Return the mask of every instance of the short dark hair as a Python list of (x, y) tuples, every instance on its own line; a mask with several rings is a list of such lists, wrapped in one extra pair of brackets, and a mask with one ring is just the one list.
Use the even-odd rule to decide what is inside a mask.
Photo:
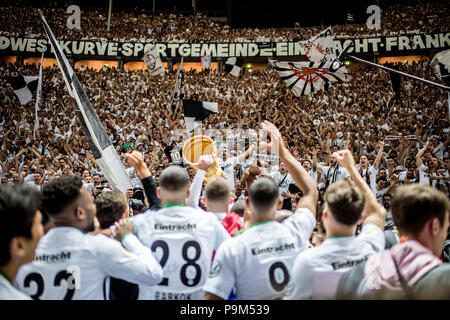
[(244, 212), (246, 208), (245, 200), (237, 200), (233, 205), (230, 211), (235, 213), (242, 217), (244, 216)]
[(205, 194), (207, 201), (224, 201), (229, 200), (231, 193), (230, 187), (228, 183), (225, 179), (221, 177), (217, 177), (207, 182), (206, 186), (205, 187)]
[(58, 179), (52, 181), (45, 185), (44, 185), (42, 193), (43, 193), (43, 207), (48, 215), (52, 216), (57, 214), (61, 212), (65, 208), (76, 200), (81, 194), (81, 189), (83, 185), (81, 177), (70, 175), (65, 175)]
[(429, 186), (420, 184), (412, 184), (398, 187), (394, 189), (393, 196), (391, 200), (391, 210), (394, 222), (401, 233), (406, 232), (415, 235), (419, 234), (427, 221), (434, 218), (438, 218), (440, 225), (443, 226), (446, 212), (450, 210), (450, 204), (449, 200), (445, 194)]
[(187, 171), (179, 166), (170, 166), (162, 171), (160, 175), (159, 182), (159, 186), (164, 189), (168, 191), (176, 192), (181, 190), (187, 186), (190, 180)]
[(356, 224), (364, 208), (365, 203), (365, 199), (363, 195), (355, 186), (351, 185), (346, 181), (339, 181), (330, 185), (327, 189), (324, 195), (324, 199), (335, 219), (342, 224), (350, 226)]
[(265, 211), (266, 210), (275, 204), (279, 197), (279, 192), (277, 184), (272, 180), (263, 176), (262, 178), (259, 178), (252, 183), (249, 189), (249, 200), (253, 207), (257, 210), (261, 210)]
[(0, 233), (0, 265), (4, 265), (8, 263), (11, 258), (9, 249), (12, 238), (19, 236), (23, 236), (27, 238), (32, 238), (31, 230), (36, 212), (41, 204), (41, 193), (26, 183), (20, 183), (13, 185), (4, 185), (0, 186), (0, 216), (2, 229)]
[(115, 189), (111, 191), (101, 192), (95, 199), (95, 203), (97, 211), (96, 215), (98, 219), (100, 225), (102, 229), (108, 228), (121, 218), (122, 215), (126, 209), (127, 205), (123, 193), (119, 190)]

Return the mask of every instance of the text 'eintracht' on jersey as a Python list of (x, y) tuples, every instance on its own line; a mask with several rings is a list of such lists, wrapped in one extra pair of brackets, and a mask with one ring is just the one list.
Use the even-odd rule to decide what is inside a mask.
[(230, 237), (228, 233), (213, 214), (199, 209), (177, 205), (175, 206), (168, 206), (158, 211), (148, 211), (131, 219), (135, 233), (142, 243), (150, 248), (163, 269), (163, 279), (157, 286), (139, 286), (139, 299), (144, 300), (199, 300), (204, 296), (203, 288), (210, 270), (213, 252), (218, 249), (222, 242)]
[(92, 235), (86, 234), (73, 227), (55, 227), (42, 237), (36, 249), (36, 257), (34, 261), (20, 268), (14, 283), (17, 288), (29, 295), (34, 299), (47, 300), (95, 300), (108, 299), (110, 277), (118, 278), (134, 283), (152, 285), (161, 281), (162, 273), (161, 268), (149, 249), (142, 245), (134, 235), (130, 234), (124, 238), (122, 244), (115, 240), (102, 235)]
[(227, 300), (233, 288), (237, 299), (253, 300), (258, 299), (262, 300), (279, 299), (290, 292), (293, 286), (291, 273), (291, 269), (298, 254), (307, 248), (310, 237), (317, 221), (311, 211), (305, 208), (299, 208), (297, 212), (280, 223), (276, 221), (271, 221), (254, 224), (237, 236), (224, 242), (216, 254), (210, 275), (204, 290)]

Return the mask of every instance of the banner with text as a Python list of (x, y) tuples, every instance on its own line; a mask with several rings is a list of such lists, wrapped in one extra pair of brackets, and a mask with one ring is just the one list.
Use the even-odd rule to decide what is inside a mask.
[[(156, 47), (161, 58), (192, 57), (211, 56), (215, 58), (240, 57), (281, 57), (306, 55), (299, 42), (247, 42), (233, 43), (157, 43)], [(450, 32), (445, 33), (404, 35), (361, 38), (334, 39), (337, 55), (350, 43), (354, 43), (354, 47), (348, 53), (407, 53), (408, 51), (450, 48)], [(120, 42), (85, 40), (58, 40), (65, 55), (97, 57), (123, 57), (133, 59), (142, 59), (147, 46), (152, 47), (152, 43), (130, 42)], [(24, 38), (0, 36), (0, 54), (13, 54), (22, 53), (27, 54), (52, 52), (51, 47), (46, 39)]]

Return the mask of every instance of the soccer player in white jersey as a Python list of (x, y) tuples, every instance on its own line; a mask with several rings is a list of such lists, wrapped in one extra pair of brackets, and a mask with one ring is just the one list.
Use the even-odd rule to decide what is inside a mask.
[(0, 235), (0, 300), (31, 300), (30, 296), (27, 295), (15, 288), (12, 284), (20, 266), (33, 260), (35, 256), (35, 250), (39, 240), (43, 234), (42, 218), (39, 208), (41, 201), (40, 193), (30, 186), (26, 184), (19, 184), (15, 185), (2, 185), (0, 188), (0, 217), (2, 228)]
[[(297, 258), (293, 267), (294, 291), (284, 299), (333, 299), (341, 276), (352, 267), (367, 260), (369, 256), (384, 249), (385, 242), (384, 233), (384, 218), (373, 192), (361, 176), (355, 166), (355, 162), (349, 150), (342, 150), (332, 154), (342, 167), (346, 168), (355, 183), (356, 187), (345, 181), (340, 181), (332, 184), (327, 190), (324, 197), (325, 203), (322, 219), (326, 232), (326, 240), (319, 246), (302, 252)], [(365, 219), (361, 233), (356, 237), (354, 235), (363, 210)]]
[(308, 247), (308, 242), (316, 223), (316, 203), (318, 195), (316, 184), (306, 171), (291, 154), (286, 147), (277, 128), (269, 122), (264, 121), (262, 127), (272, 139), (268, 146), (273, 152), (278, 154), (296, 183), (303, 190), (304, 195), (299, 202), (297, 212), (280, 223), (275, 220), (275, 216), (282, 203), (280, 198), (277, 184), (272, 180), (265, 177), (257, 179), (249, 188), (249, 197), (246, 201), (247, 207), (251, 212), (250, 217), (250, 226), (233, 238), (223, 243), (216, 254), (209, 278), (204, 288), (206, 292), (204, 299), (227, 299), (233, 288), (237, 299), (281, 299), (292, 287), (291, 268), (297, 255)]
[(134, 283), (150, 285), (159, 283), (162, 278), (162, 268), (155, 259), (149, 249), (142, 245), (132, 233), (131, 223), (122, 223), (115, 232), (117, 238), (121, 243), (102, 234), (92, 235), (86, 233), (94, 230), (94, 220), (96, 209), (93, 199), (83, 185), (81, 178), (74, 176), (65, 176), (46, 185), (43, 190), (43, 206), (55, 226), (45, 235), (40, 240), (36, 250), (36, 259), (32, 262), (21, 267), (15, 280), (14, 285), (28, 294), (34, 299), (55, 300), (65, 299), (90, 300), (108, 299), (109, 286), (108, 281), (111, 276)]
[(209, 273), (212, 259), (213, 251), (218, 249), (222, 242), (230, 237), (213, 213), (186, 206), (186, 200), (189, 196), (189, 176), (185, 169), (178, 166), (171, 166), (161, 173), (157, 193), (162, 202), (163, 208), (157, 211), (149, 211), (131, 218), (136, 236), (147, 246), (152, 250), (163, 268), (164, 272), (162, 281), (156, 286), (140, 286), (139, 299), (144, 300), (199, 300), (203, 295), (203, 287)]

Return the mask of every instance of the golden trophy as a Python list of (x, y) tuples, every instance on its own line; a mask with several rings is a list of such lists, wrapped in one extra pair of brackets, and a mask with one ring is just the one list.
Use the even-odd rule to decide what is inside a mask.
[[(199, 163), (199, 159), (201, 155), (208, 155), (217, 156), (217, 152), (216, 148), (212, 139), (207, 136), (203, 135), (198, 135), (192, 137), (184, 143), (182, 150), (183, 160), (189, 165), (198, 170)], [(208, 168), (204, 180), (206, 182), (215, 177), (221, 176), (224, 177), (225, 175), (223, 171), (219, 166), (216, 158), (215, 162), (212, 166)]]

